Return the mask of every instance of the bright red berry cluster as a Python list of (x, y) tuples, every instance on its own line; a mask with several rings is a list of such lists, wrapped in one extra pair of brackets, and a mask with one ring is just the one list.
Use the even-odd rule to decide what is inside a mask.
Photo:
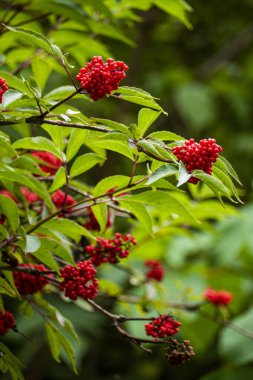
[[(51, 198), (53, 202), (58, 209), (61, 209), (64, 203), (65, 197), (66, 194), (61, 190), (58, 190), (53, 193), (52, 192)], [(74, 206), (76, 203), (75, 199), (70, 195), (67, 195), (66, 197), (66, 201), (65, 205), (68, 207), (69, 206)]]
[(125, 258), (129, 255), (130, 251), (129, 250), (132, 246), (136, 244), (135, 238), (129, 234), (123, 237), (121, 233), (116, 233), (113, 240), (112, 238), (107, 240), (101, 237), (97, 237), (97, 242), (95, 246), (91, 245), (86, 246), (86, 252), (90, 257), (91, 261), (96, 267), (104, 263), (118, 264), (119, 259)]
[[(186, 170), (190, 173), (194, 170), (198, 169), (203, 171), (210, 175), (212, 174), (212, 164), (216, 162), (218, 155), (222, 150), (220, 146), (216, 144), (216, 140), (212, 138), (200, 140), (198, 144), (194, 139), (187, 140), (183, 145), (177, 146), (173, 148), (173, 152), (175, 156), (185, 164)], [(189, 184), (190, 183), (196, 184), (200, 179), (193, 177), (188, 180)]]
[(161, 315), (160, 317), (154, 318), (152, 322), (146, 324), (145, 326), (146, 334), (155, 338), (163, 338), (167, 336), (171, 336), (177, 333), (178, 333), (181, 322), (178, 321), (174, 319), (168, 315)]
[[(87, 211), (89, 212), (88, 217), (89, 215), (89, 219), (84, 225), (84, 226), (87, 230), (98, 231), (100, 230), (100, 227), (98, 222), (91, 208)], [(108, 211), (107, 215), (107, 219), (106, 228), (110, 228), (112, 225), (112, 223), (110, 218), (110, 214)]]
[(145, 266), (146, 266), (148, 270), (146, 273), (146, 278), (149, 279), (154, 280), (159, 282), (162, 281), (163, 278), (165, 273), (164, 274), (164, 269), (160, 262), (156, 260), (148, 260), (145, 262)]
[(71, 265), (63, 267), (60, 271), (63, 278), (63, 281), (60, 283), (59, 288), (60, 291), (65, 291), (65, 296), (73, 300), (77, 300), (78, 296), (86, 300), (95, 298), (98, 292), (98, 281), (95, 277), (97, 272), (90, 260), (86, 261), (82, 261), (77, 263), (77, 268)]
[(26, 187), (21, 187), (20, 190), (26, 199), (29, 203), (33, 203), (40, 200), (42, 199), (38, 196), (39, 195), (33, 192), (29, 189)]
[(215, 305), (220, 306), (226, 306), (230, 303), (232, 302), (233, 296), (231, 293), (225, 290), (223, 290), (217, 291), (211, 288), (207, 288), (204, 293), (204, 298), (208, 301)]
[(94, 56), (90, 62), (88, 62), (84, 68), (81, 68), (76, 78), (80, 83), (83, 89), (85, 89), (90, 95), (93, 100), (97, 100), (104, 97), (107, 93), (109, 95), (113, 90), (117, 90), (119, 85), (120, 81), (126, 77), (125, 71), (128, 71), (128, 66), (124, 62), (120, 61), (115, 61), (111, 58), (108, 58), (105, 63), (101, 56)]
[[(19, 264), (20, 269), (21, 268), (25, 268), (27, 270), (23, 272), (21, 271), (14, 271), (13, 274), (15, 284), (18, 290), (21, 295), (26, 295), (35, 293), (41, 290), (49, 283), (48, 279), (44, 277), (39, 275), (39, 272), (49, 270), (42, 264)], [(29, 271), (30, 268), (31, 272), (30, 274)], [(33, 272), (35, 273), (33, 275), (32, 272)]]
[(4, 311), (0, 311), (0, 335), (2, 336), (6, 334), (9, 330), (10, 329), (15, 327), (16, 326), (16, 322), (12, 313), (8, 311), (2, 312)]
[(45, 172), (51, 174), (49, 175), (54, 175), (58, 169), (59, 169), (62, 164), (62, 160), (52, 154), (53, 153), (42, 151), (36, 151), (32, 153), (32, 157), (33, 156), (46, 163), (40, 164), (39, 165), (40, 169)]
[(3, 95), (8, 89), (8, 87), (6, 81), (2, 78), (0, 78), (0, 104), (2, 103), (2, 99)]

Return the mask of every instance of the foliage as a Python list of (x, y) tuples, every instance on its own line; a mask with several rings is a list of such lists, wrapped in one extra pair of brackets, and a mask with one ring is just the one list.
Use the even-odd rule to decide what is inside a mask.
[[(189, 28), (188, 13), (192, 8), (182, 0), (143, 0), (136, 2), (130, 0), (62, 1), (21, 0), (14, 3), (8, 2), (1, 9), (1, 64), (0, 77), (4, 78), (10, 88), (4, 93), (0, 109), (0, 177), (2, 192), (0, 196), (1, 292), (0, 306), (2, 311), (11, 309), (17, 321), (16, 327), (4, 337), (4, 343), (0, 344), (0, 367), (3, 373), (10, 372), (13, 379), (23, 379), (21, 361), (8, 349), (16, 337), (17, 351), (24, 343), (31, 348), (30, 335), (42, 341), (42, 347), (37, 342), (37, 350), (43, 348), (46, 337), (53, 359), (71, 367), (76, 374), (81, 367), (82, 357), (86, 353), (89, 334), (98, 338), (104, 322), (96, 313), (107, 316), (106, 325), (112, 321), (116, 331), (132, 343), (147, 351), (156, 350), (162, 343), (169, 358), (179, 349), (184, 350), (188, 343), (180, 343), (160, 335), (150, 339), (145, 334), (144, 322), (163, 314), (171, 321), (182, 323), (180, 334), (191, 342), (198, 356), (204, 353), (215, 335), (218, 325), (231, 327), (234, 331), (226, 330), (220, 335), (219, 350), (226, 361), (232, 358), (237, 365), (251, 363), (252, 356), (247, 348), (237, 360), (238, 347), (252, 337), (249, 321), (253, 310), (249, 310), (234, 323), (230, 321), (230, 310), (222, 306), (218, 308), (205, 302), (202, 294), (208, 285), (220, 288), (224, 286), (236, 294), (231, 311), (240, 315), (241, 307), (237, 300), (242, 294), (243, 284), (239, 289), (235, 287), (233, 274), (228, 275), (226, 265), (231, 266), (231, 256), (221, 259), (218, 252), (226, 241), (215, 244), (214, 222), (225, 219), (217, 228), (217, 233), (238, 223), (238, 213), (235, 206), (240, 204), (241, 183), (231, 164), (221, 155), (212, 165), (212, 176), (196, 166), (189, 172), (173, 153), (173, 148), (185, 144), (185, 138), (166, 127), (154, 132), (154, 125), (167, 116), (166, 108), (161, 101), (140, 87), (138, 80), (128, 87), (128, 77), (102, 100), (93, 102), (87, 89), (78, 86), (74, 78), (93, 56), (101, 55), (105, 59), (113, 55), (111, 47), (115, 42), (130, 49), (135, 47), (134, 25), (141, 20), (142, 12), (148, 12), (153, 6)], [(197, 83), (177, 89), (176, 100), (183, 118), (189, 119), (189, 125), (204, 126), (212, 117), (213, 102), (208, 89)], [(165, 277), (147, 276), (146, 260), (157, 260), (162, 263)], [(90, 277), (89, 266), (76, 264), (90, 259), (92, 245), (92, 255), (98, 254), (99, 265)], [(33, 290), (27, 296), (15, 279), (21, 274), (23, 283), (34, 278)], [(112, 120), (113, 110), (121, 109), (131, 107), (131, 120), (123, 116)], [(192, 106), (187, 105), (188, 96), (204, 110), (198, 117)], [(211, 258), (207, 252), (204, 260), (196, 261), (208, 247), (215, 251)], [(73, 291), (71, 281), (87, 288)], [(96, 297), (97, 283), (91, 283), (97, 270), (99, 292)], [(245, 254), (241, 263), (251, 262), (250, 254)], [(209, 326), (209, 318), (213, 322), (207, 334), (202, 334)], [(78, 347), (79, 336), (83, 334), (84, 339)], [(224, 270), (224, 282), (218, 279)], [(24, 353), (18, 356), (29, 362)], [(68, 287), (65, 297), (60, 291)], [(36, 156), (35, 151), (43, 152), (42, 156)], [(213, 268), (218, 272), (212, 276)], [(95, 287), (91, 295), (91, 284)]]

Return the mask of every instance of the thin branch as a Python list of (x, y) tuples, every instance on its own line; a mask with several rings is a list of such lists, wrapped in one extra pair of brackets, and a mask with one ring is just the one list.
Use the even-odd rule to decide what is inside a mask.
[(134, 175), (135, 175), (136, 167), (139, 157), (138, 155), (135, 155), (134, 162), (133, 160), (133, 165), (130, 178), (128, 185), (131, 185)]
[(78, 88), (80, 89), (77, 89), (71, 94), (65, 98), (61, 100), (51, 107), (41, 115), (41, 119), (44, 119), (47, 114), (52, 111), (58, 107), (63, 104), (70, 99), (74, 97), (74, 96), (84, 90), (82, 88)]
[[(108, 133), (113, 131), (99, 126), (90, 125), (88, 124), (70, 123), (62, 121), (57, 121), (46, 119), (45, 118), (42, 122), (42, 123), (47, 124), (64, 127), (70, 127), (80, 129), (95, 131), (100, 132)], [(15, 123), (10, 123), (13, 124)]]

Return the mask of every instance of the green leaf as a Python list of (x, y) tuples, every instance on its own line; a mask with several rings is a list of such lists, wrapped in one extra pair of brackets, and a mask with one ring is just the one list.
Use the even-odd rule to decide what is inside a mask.
[(93, 212), (96, 219), (97, 220), (100, 227), (100, 231), (102, 232), (106, 229), (107, 221), (107, 207), (106, 203), (102, 203), (91, 207), (92, 211)]
[(144, 108), (140, 110), (138, 114), (138, 126), (141, 132), (141, 136), (143, 136), (152, 123), (158, 118), (161, 113), (162, 112), (158, 112), (151, 109), (145, 108)]
[(39, 249), (41, 245), (40, 240), (37, 236), (31, 235), (26, 235), (26, 246), (24, 250), (25, 253), (31, 253), (35, 252)]
[(47, 80), (50, 74), (52, 69), (50, 64), (48, 62), (43, 56), (43, 58), (36, 55), (34, 56), (33, 57), (31, 63), (33, 74), (39, 87), (41, 90), (42, 91), (44, 90)]
[(148, 137), (153, 138), (160, 139), (166, 141), (170, 141), (185, 140), (184, 138), (172, 132), (168, 131), (157, 131), (148, 135)]
[(25, 170), (34, 174), (36, 174), (42, 176), (46, 176), (46, 173), (42, 171), (32, 157), (22, 156), (24, 155), (22, 155), (11, 161), (10, 165), (13, 169), (14, 168)]
[(20, 312), (25, 316), (30, 318), (31, 317), (33, 316), (33, 309), (30, 303), (26, 302), (28, 301), (24, 301), (20, 304), (19, 308)]
[(63, 127), (43, 124), (41, 127), (49, 134), (57, 148), (61, 151), (63, 151), (64, 147), (64, 136)]
[(75, 240), (79, 240), (81, 236), (85, 236), (89, 239), (95, 239), (91, 233), (83, 227), (77, 223), (71, 220), (62, 218), (58, 218), (56, 219), (52, 219), (45, 223), (44, 224), (43, 226), (48, 229), (58, 231), (74, 239)]
[(166, 113), (154, 100), (150, 100), (142, 97), (137, 96), (121, 95), (116, 96), (120, 99), (137, 104), (143, 106), (156, 110), (162, 112), (166, 114)]
[(48, 93), (44, 96), (44, 99), (49, 100), (59, 100), (68, 96), (72, 94), (75, 90), (76, 89), (72, 86), (61, 86), (57, 88), (56, 88)]
[(3, 360), (11, 374), (13, 380), (25, 380), (21, 372), (21, 363), (18, 358), (14, 355), (12, 353), (7, 347), (6, 345), (1, 342), (0, 343), (0, 352), (2, 352), (1, 358), (0, 360)]
[(109, 141), (108, 139), (104, 140), (100, 139), (101, 140), (98, 139), (94, 141), (89, 141), (89, 146), (92, 147), (98, 147), (114, 151), (123, 155), (131, 159), (132, 160), (134, 159), (132, 150), (130, 149), (126, 141), (119, 141), (115, 140)]
[(198, 170), (194, 170), (192, 174), (192, 176), (193, 176), (199, 179), (205, 183), (209, 188), (215, 192), (215, 196), (217, 191), (219, 193), (220, 193), (224, 195), (231, 200), (232, 200), (228, 191), (224, 184), (218, 179), (213, 176), (206, 173), (202, 171)]
[(1, 108), (7, 108), (8, 106), (9, 105), (15, 101), (21, 98), (23, 94), (21, 92), (14, 90), (9, 89), (3, 94), (2, 99)]
[(219, 159), (224, 163), (229, 174), (242, 186), (242, 183), (241, 183), (239, 178), (236, 172), (235, 171), (232, 166), (227, 159), (222, 156), (219, 156)]
[(70, 170), (70, 177), (72, 178), (77, 176), (85, 172), (94, 166), (99, 163), (101, 163), (105, 160), (93, 153), (87, 153), (83, 155), (78, 157), (74, 162)]
[(71, 132), (69, 140), (67, 145), (66, 160), (68, 162), (76, 155), (81, 147), (85, 142), (88, 132), (87, 130), (77, 129), (78, 128), (73, 128)]
[(15, 201), (13, 201), (10, 197), (2, 195), (0, 195), (0, 214), (4, 214), (7, 218), (11, 228), (12, 232), (15, 232), (17, 229), (19, 225), (19, 213), (18, 208)]
[(179, 167), (178, 180), (177, 187), (179, 187), (185, 183), (191, 178), (191, 174), (187, 172), (187, 171), (183, 162), (181, 161), (179, 161)]
[(191, 23), (189, 22), (185, 13), (190, 11), (193, 9), (183, 0), (153, 0), (153, 3), (158, 7), (164, 11), (175, 17), (185, 24), (189, 29), (192, 29)]
[(18, 140), (11, 145), (16, 149), (24, 149), (39, 150), (49, 152), (53, 154), (59, 158), (62, 159), (62, 154), (52, 141), (44, 137), (43, 137), (37, 136), (39, 137), (29, 137)]
[(0, 277), (0, 294), (7, 294), (8, 296), (16, 298), (17, 296), (15, 289), (14, 290), (11, 286), (4, 278)]
[(126, 86), (121, 86), (114, 92), (121, 94), (133, 96), (139, 96), (139, 97), (151, 100), (156, 99), (152, 95), (145, 91), (139, 88)]
[(41, 249), (48, 250), (51, 254), (59, 257), (68, 263), (75, 266), (76, 265), (74, 259), (73, 259), (71, 251), (65, 243), (58, 240), (46, 237), (47, 238), (41, 237), (40, 240)]
[(93, 120), (97, 122), (114, 130), (119, 131), (126, 134), (128, 137), (133, 138), (133, 136), (128, 127), (125, 125), (124, 124), (113, 121), (107, 119), (97, 118), (92, 118)]
[(0, 146), (1, 150), (3, 149), (10, 153), (12, 156), (16, 157), (17, 155), (17, 153), (10, 144), (9, 140), (5, 138), (6, 137), (0, 135)]
[(42, 240), (39, 241), (41, 241), (41, 245), (38, 250), (32, 253), (32, 255), (38, 259), (41, 262), (48, 268), (54, 270), (58, 272), (59, 270), (58, 264), (57, 263), (54, 259), (52, 253), (47, 248), (43, 243), (42, 245)]
[(127, 209), (137, 218), (140, 223), (140, 227), (142, 227), (152, 236), (153, 236), (152, 225), (152, 220), (144, 204), (133, 202), (132, 204), (131, 199), (127, 201), (120, 202), (121, 206)]
[(93, 194), (95, 196), (100, 196), (104, 194), (109, 190), (114, 189), (119, 189), (123, 187), (127, 186), (130, 180), (130, 177), (121, 175), (116, 175), (114, 176), (110, 176), (105, 178), (98, 182), (94, 189)]
[(243, 203), (240, 199), (240, 198), (232, 181), (230, 177), (225, 173), (217, 167), (213, 166), (213, 174), (225, 185), (227, 189), (230, 193), (232, 195), (241, 203)]
[(178, 169), (176, 165), (174, 164), (167, 164), (161, 166), (150, 175), (148, 180), (145, 184), (145, 185), (149, 185), (155, 182), (160, 179), (174, 174), (178, 172)]
[(124, 201), (129, 200), (132, 202), (138, 202), (148, 204), (153, 206), (170, 212), (184, 217), (188, 219), (194, 220), (196, 222), (197, 220), (190, 212), (186, 206), (179, 200), (174, 196), (169, 193), (158, 190), (157, 192), (152, 191), (148, 191), (133, 195), (129, 199), (125, 197)]
[(14, 75), (9, 72), (2, 70), (0, 70), (0, 77), (4, 78), (8, 84), (8, 86), (14, 87), (17, 90), (21, 92), (25, 93), (26, 91), (27, 90), (25, 85), (21, 79), (16, 76), (18, 75)]
[(49, 189), (49, 192), (52, 192), (62, 187), (66, 182), (66, 176), (64, 167), (60, 167), (56, 173), (53, 180), (52, 184)]

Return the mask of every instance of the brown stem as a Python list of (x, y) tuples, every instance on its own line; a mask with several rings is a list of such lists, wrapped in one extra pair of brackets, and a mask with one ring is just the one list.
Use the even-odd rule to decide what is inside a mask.
[(42, 119), (44, 119), (47, 114), (55, 109), (66, 102), (67, 101), (72, 98), (77, 94), (81, 92), (84, 89), (80, 88), (78, 89), (77, 89), (71, 94), (65, 98), (61, 100), (54, 105), (47, 111), (46, 111), (39, 117)]
[[(66, 127), (70, 127), (80, 129), (95, 131), (107, 133), (112, 131), (111, 130), (98, 126), (90, 125), (88, 124), (70, 123), (62, 121), (56, 121), (48, 119), (44, 119), (43, 122), (44, 124), (48, 124), (57, 126)], [(13, 124), (15, 123), (10, 123)], [(1, 122), (0, 124), (1, 126)]]

